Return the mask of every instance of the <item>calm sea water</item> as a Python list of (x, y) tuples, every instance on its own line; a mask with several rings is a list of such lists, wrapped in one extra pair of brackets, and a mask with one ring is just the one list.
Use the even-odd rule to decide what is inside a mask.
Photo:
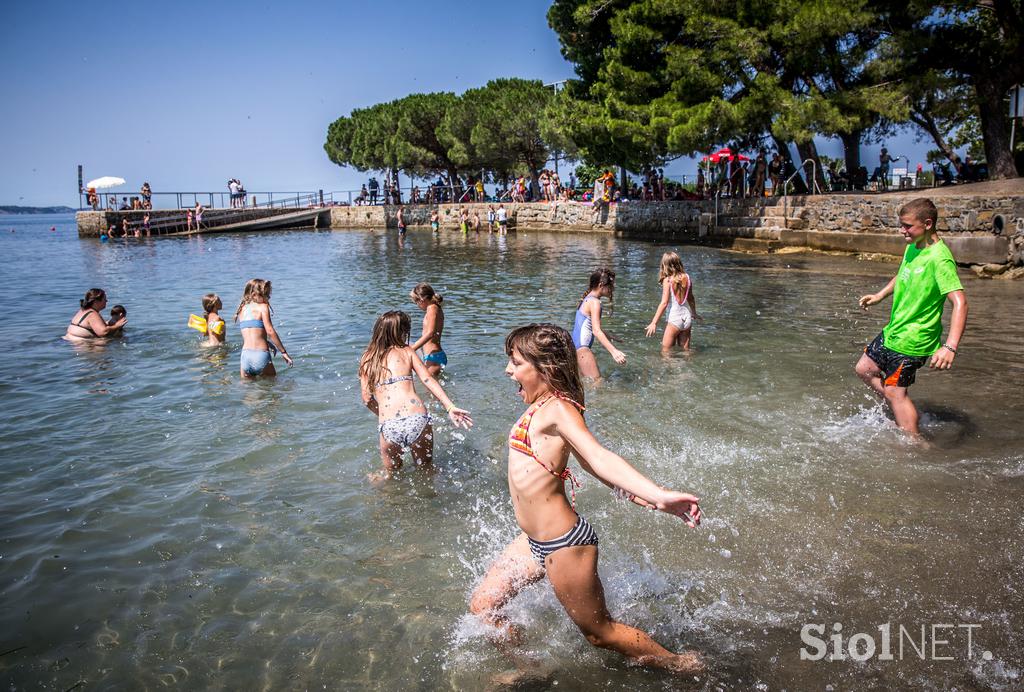
[[(77, 239), (72, 217), (4, 217), (0, 231), (0, 267), (8, 297), (0, 380), (3, 407), (0, 506), (0, 679), (8, 689), (226, 688), (231, 689), (480, 689), (513, 667), (466, 614), (467, 597), (491, 558), (516, 534), (504, 474), (507, 432), (523, 407), (504, 371), (503, 336), (511, 327), (537, 319), (569, 324), (591, 268), (610, 264), (619, 274), (616, 302), (606, 322), (630, 360), (621, 368), (598, 352), (607, 380), (588, 395), (588, 421), (598, 437), (660, 483), (701, 494), (708, 518), (701, 530), (615, 501), (597, 480), (587, 477), (578, 503), (601, 536), (601, 570), (613, 615), (650, 631), (671, 649), (700, 648), (711, 662), (708, 689), (1013, 688), (1023, 685), (1022, 626), (1024, 454), (1020, 424), (1024, 401), (1022, 284), (965, 280), (972, 313), (961, 354), (952, 373), (923, 373), (912, 391), (935, 447), (927, 452), (905, 442), (851, 371), (861, 348), (885, 323), (886, 309), (864, 314), (856, 298), (885, 284), (895, 265), (807, 255), (752, 256), (682, 247), (701, 311), (692, 356), (663, 359), (643, 330), (658, 301), (657, 264), (665, 245), (594, 236), (534, 233), (500, 238), (414, 232), (401, 247), (393, 233), (309, 231), (110, 243)], [(376, 314), (395, 307), (420, 315), (406, 294), (424, 279), (445, 295), (448, 393), (478, 422), (472, 431), (436, 430), (437, 475), (411, 474), (379, 489), (365, 479), (379, 465), (374, 418), (360, 405), (355, 367)], [(635, 667), (584, 642), (543, 583), (518, 599), (509, 611), (529, 632), (526, 651), (554, 689), (678, 689), (680, 681)], [(275, 381), (239, 382), (236, 329), (226, 350), (209, 351), (184, 324), (204, 293), (218, 291), (230, 315), (249, 277), (273, 279), (275, 320), (296, 363)], [(967, 659), (965, 629), (938, 631), (941, 661), (922, 660), (904, 642), (904, 661), (801, 661), (801, 626), (839, 622), (845, 637), (889, 623), (916, 632), (937, 623), (973, 625), (973, 659)], [(77, 349), (59, 338), (85, 290), (96, 285), (129, 309), (127, 334), (103, 348)]]

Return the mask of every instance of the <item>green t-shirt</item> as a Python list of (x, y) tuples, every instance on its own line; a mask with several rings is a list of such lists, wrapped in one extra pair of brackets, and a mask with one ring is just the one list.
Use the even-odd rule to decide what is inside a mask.
[(893, 351), (912, 356), (927, 356), (933, 354), (940, 346), (942, 329), (941, 320), (946, 294), (962, 289), (954, 259), (947, 245), (940, 240), (920, 250), (913, 243), (907, 247), (896, 278), (890, 320), (883, 331), (885, 346)]

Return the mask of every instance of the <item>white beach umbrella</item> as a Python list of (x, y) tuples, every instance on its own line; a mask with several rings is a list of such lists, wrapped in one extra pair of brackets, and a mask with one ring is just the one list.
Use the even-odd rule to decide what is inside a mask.
[(85, 188), (103, 189), (116, 187), (125, 184), (125, 180), (122, 178), (111, 176), (104, 176), (88, 182)]

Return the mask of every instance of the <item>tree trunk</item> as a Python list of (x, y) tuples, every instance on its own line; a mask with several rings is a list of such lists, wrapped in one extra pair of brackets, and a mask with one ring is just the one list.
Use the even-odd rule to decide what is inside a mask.
[(950, 162), (958, 173), (962, 173), (962, 161), (959, 156), (947, 143), (938, 128), (931, 114), (924, 111), (910, 110), (910, 120), (924, 131), (931, 136), (937, 147)]
[(788, 143), (784, 142), (773, 134), (771, 136), (777, 150), (783, 163), (792, 163), (792, 159)]
[[(797, 150), (801, 160), (801, 164), (809, 159), (813, 162), (813, 171), (803, 170), (802, 173), (806, 181), (811, 194), (819, 192), (823, 192), (827, 189), (823, 171), (816, 145), (812, 139), (804, 143), (797, 143)], [(812, 181), (812, 174), (815, 179)]]
[(980, 115), (980, 121), (988, 169), (988, 177), (993, 180), (1019, 177), (1010, 148), (1007, 112), (1003, 101), (1004, 91), (987, 79), (976, 79), (974, 83)]
[(840, 138), (844, 147), (844, 153), (845, 165), (848, 178), (852, 178), (854, 174), (858, 171), (861, 165), (860, 152), (860, 146), (863, 135), (863, 130), (856, 130), (849, 133), (841, 133)]

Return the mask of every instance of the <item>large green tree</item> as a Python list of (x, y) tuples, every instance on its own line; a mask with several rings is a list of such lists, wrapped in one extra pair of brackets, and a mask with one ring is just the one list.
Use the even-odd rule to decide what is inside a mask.
[(401, 170), (413, 175), (424, 176), (444, 172), (454, 177), (457, 173), (457, 163), (448, 156), (448, 147), (438, 139), (437, 130), (447, 112), (458, 100), (452, 93), (431, 93), (427, 94), (413, 94), (401, 99), (355, 110), (348, 116), (339, 118), (329, 126), (324, 147), (330, 160), (340, 165), (352, 166), (359, 170)]

